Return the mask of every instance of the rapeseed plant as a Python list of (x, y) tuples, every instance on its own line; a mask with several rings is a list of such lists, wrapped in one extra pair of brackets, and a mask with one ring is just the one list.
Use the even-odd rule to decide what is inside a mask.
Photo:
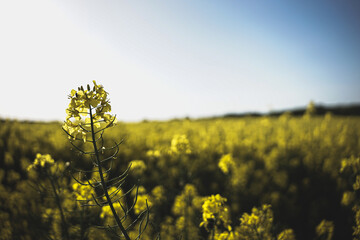
[(192, 184), (186, 184), (181, 194), (176, 197), (173, 204), (172, 211), (177, 218), (175, 223), (177, 234), (182, 236), (182, 239), (186, 240), (193, 239), (198, 239), (199, 235), (198, 222), (195, 222), (196, 217), (200, 212), (201, 206), (204, 201), (204, 198), (199, 196), (196, 187)]
[[(57, 232), (60, 232), (61, 238), (69, 240), (70, 238), (69, 231), (69, 227), (66, 219), (64, 206), (63, 205), (63, 199), (66, 194), (66, 190), (61, 187), (60, 182), (63, 175), (66, 167), (69, 166), (55, 161), (49, 154), (42, 154), (38, 153), (35, 159), (32, 164), (27, 167), (27, 171), (35, 171), (39, 173), (41, 178), (45, 178), (50, 182), (52, 193), (57, 209), (47, 209), (43, 215), (43, 216), (50, 217), (54, 218), (53, 225), (54, 232), (53, 235), (57, 235)], [(43, 186), (38, 180), (34, 187), (40, 192), (47, 195), (47, 186)], [(58, 227), (58, 222), (60, 222), (60, 230)]]
[[(131, 227), (140, 220), (138, 236), (134, 239), (139, 239), (147, 225), (149, 207), (145, 198), (144, 205), (141, 212), (134, 208), (138, 195), (136, 191), (134, 203), (129, 209), (124, 201), (121, 200), (126, 198), (132, 189), (124, 193), (121, 188), (124, 184), (129, 171), (130, 167), (118, 176), (110, 178), (110, 172), (115, 158), (119, 150), (120, 142), (111, 147), (105, 147), (103, 137), (104, 131), (114, 125), (116, 117), (110, 114), (111, 108), (107, 93), (102, 86), (93, 81), (93, 89), (88, 84), (86, 90), (83, 86), (79, 87), (77, 91), (73, 89), (69, 95), (70, 103), (66, 110), (67, 116), (62, 128), (67, 134), (73, 147), (83, 155), (90, 156), (94, 170), (89, 170), (77, 169), (78, 177), (73, 176), (77, 183), (73, 185), (76, 195), (76, 200), (83, 202), (82, 206), (98, 206), (102, 208), (101, 219), (107, 218), (111, 214), (115, 221), (115, 225), (108, 224), (108, 229), (118, 237), (123, 237), (128, 240), (130, 239), (128, 232)], [(133, 210), (139, 215), (134, 222), (128, 222), (129, 214)], [(81, 148), (81, 141), (84, 144), (88, 143), (92, 146), (92, 150), (88, 151), (83, 145)], [(106, 157), (102, 157), (105, 153), (110, 151), (112, 152), (110, 156)], [(87, 177), (90, 174), (96, 176), (91, 179)], [(120, 235), (115, 229), (120, 229)], [(96, 192), (102, 193), (97, 196)], [(78, 140), (78, 144), (74, 143)], [(142, 223), (145, 219), (145, 224)]]
[(260, 209), (253, 207), (251, 214), (244, 213), (240, 219), (240, 226), (236, 230), (237, 234), (240, 239), (247, 239), (270, 240), (272, 239), (271, 230), (272, 225), (273, 221), (273, 213), (270, 205), (264, 204)]
[(231, 223), (230, 218), (230, 213), (227, 206), (225, 204), (227, 199), (218, 194), (214, 195), (210, 195), (204, 202), (202, 206), (203, 213), (202, 216), (203, 221), (200, 223), (200, 227), (204, 226), (207, 231), (211, 231), (211, 239), (216, 239), (220, 235), (224, 236), (226, 234), (222, 234), (222, 230), (228, 231), (230, 234), (232, 229), (230, 223)]
[[(200, 225), (205, 227), (206, 230), (211, 232), (209, 238), (212, 240), (272, 240), (276, 239), (279, 240), (295, 240), (295, 235), (293, 229), (285, 229), (275, 237), (272, 232), (273, 226), (273, 213), (271, 207), (271, 205), (265, 204), (260, 208), (253, 208), (250, 214), (244, 212), (240, 219), (240, 225), (233, 229), (231, 225), (229, 208), (225, 204), (227, 199), (222, 197), (218, 194), (216, 195), (212, 195), (206, 199), (202, 207), (203, 211), (203, 220)], [(322, 226), (320, 230), (322, 235), (324, 227)], [(329, 232), (328, 229), (326, 224), (326, 231)]]
[[(348, 182), (352, 184), (353, 191), (344, 191), (341, 203), (346, 206), (347, 206), (353, 203), (352, 209), (355, 214), (355, 226), (353, 226), (353, 236), (356, 240), (360, 239), (360, 202), (358, 198), (357, 198), (360, 187), (360, 157), (351, 156), (350, 158), (342, 159), (341, 164), (340, 173), (348, 177)], [(318, 227), (320, 233), (324, 234), (325, 233), (331, 237), (333, 233), (333, 229), (334, 227), (332, 222), (322, 222)]]

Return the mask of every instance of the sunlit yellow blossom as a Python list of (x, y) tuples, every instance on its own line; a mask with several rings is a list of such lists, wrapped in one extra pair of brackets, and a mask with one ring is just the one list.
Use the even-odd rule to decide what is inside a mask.
[(149, 208), (151, 205), (152, 207), (152, 202), (149, 195), (145, 194), (143, 195), (138, 195), (136, 205), (135, 203), (134, 210), (135, 214), (139, 214), (147, 209), (147, 204)]
[(184, 189), (180, 195), (176, 196), (173, 206), (172, 210), (174, 214), (180, 216), (185, 215), (190, 213), (188, 212), (194, 208), (200, 208), (203, 202), (204, 202), (203, 197), (198, 196), (198, 193), (195, 186), (191, 184), (186, 184), (184, 188)]
[(155, 187), (154, 187), (151, 192), (152, 197), (154, 201), (154, 202), (159, 203), (164, 202), (162, 201), (166, 200), (166, 193), (164, 187), (160, 185), (159, 185)]
[(225, 201), (226, 203), (227, 199), (222, 197), (218, 194), (216, 195), (212, 195), (206, 199), (203, 205), (202, 204), (203, 214), (202, 216), (203, 220), (200, 224), (200, 226), (204, 226), (207, 230), (210, 223), (211, 222), (215, 222), (215, 224), (223, 224), (225, 228), (231, 228), (230, 225), (230, 219), (229, 212), (227, 206), (225, 206)]
[[(121, 189), (114, 186), (109, 189), (108, 190), (109, 195), (110, 195), (114, 202), (113, 201), (113, 205), (117, 214), (121, 217), (124, 213), (122, 206), (124, 207), (126, 205), (124, 195), (122, 189)], [(100, 215), (100, 218), (105, 219), (106, 224), (107, 223), (111, 223), (115, 221), (113, 217), (113, 214), (109, 205), (107, 205), (102, 207)], [(105, 197), (104, 200), (105, 202)]]
[(222, 172), (226, 174), (230, 171), (235, 167), (235, 163), (233, 159), (231, 154), (227, 154), (222, 156), (218, 164), (218, 166), (221, 170)]
[(79, 201), (85, 201), (90, 200), (92, 199), (92, 195), (94, 192), (93, 188), (89, 185), (83, 185), (76, 182), (72, 186), (72, 188), (76, 197), (76, 200)]
[(158, 150), (148, 150), (146, 154), (147, 156), (152, 157), (160, 157), (161, 155), (160, 151)]
[(176, 221), (176, 222), (175, 224), (177, 229), (183, 231), (185, 227), (186, 223), (185, 225), (185, 220), (184, 216), (180, 216)]
[(39, 153), (38, 153), (34, 161), (31, 165), (28, 166), (27, 170), (29, 171), (37, 166), (39, 166), (43, 168), (47, 165), (51, 165), (50, 166), (54, 164), (54, 160), (49, 154), (45, 154), (43, 155)]
[(145, 165), (144, 161), (140, 160), (134, 160), (129, 163), (129, 167), (131, 164), (131, 170), (133, 174), (137, 175), (141, 175), (146, 169), (146, 163)]
[(182, 235), (186, 239), (199, 239), (198, 232), (198, 225), (197, 221), (193, 221), (198, 218), (197, 217), (201, 208), (203, 201), (200, 201), (204, 198), (198, 195), (196, 187), (192, 184), (186, 184), (181, 194), (176, 196), (172, 209), (172, 211), (177, 218), (175, 223), (177, 233)]
[(69, 138), (76, 139), (81, 139), (85, 142), (88, 141), (89, 136), (91, 131), (91, 122), (93, 123), (93, 127), (96, 129), (102, 128), (102, 124), (106, 124), (103, 127), (105, 127), (113, 123), (116, 118), (109, 114), (111, 110), (111, 106), (107, 97), (108, 93), (105, 91), (101, 85), (97, 85), (95, 81), (93, 81), (94, 86), (91, 90), (89, 84), (85, 90), (82, 86), (78, 88), (78, 91), (73, 89), (69, 95), (70, 103), (66, 110), (67, 116), (65, 121), (63, 125), (63, 129), (69, 134)]
[(135, 189), (132, 193), (132, 194), (134, 198), (136, 197), (137, 199), (134, 209), (135, 214), (139, 214), (147, 209), (147, 206), (150, 207), (153, 205), (152, 199), (151, 199), (150, 195), (146, 194), (146, 191), (144, 187), (142, 186), (140, 186), (137, 191), (137, 197)]
[(251, 214), (244, 213), (240, 219), (240, 226), (236, 228), (236, 232), (240, 239), (264, 239), (268, 240), (272, 239), (271, 229), (273, 220), (273, 213), (270, 205), (264, 204), (261, 209), (253, 208)]
[(177, 154), (190, 154), (191, 152), (190, 144), (188, 139), (187, 139), (186, 135), (174, 135), (174, 136), (171, 141), (170, 153)]
[[(100, 218), (105, 219), (103, 218), (108, 218), (113, 219), (113, 214), (111, 210), (110, 206), (106, 205), (107, 206), (103, 206), (100, 214)], [(119, 214), (120, 217), (123, 213), (123, 212), (122, 208), (119, 202), (115, 202), (114, 204), (113, 202), (113, 205), (117, 214)]]
[(217, 240), (234, 240), (235, 238), (234, 234), (233, 232), (229, 232), (225, 231), (227, 232), (223, 232), (219, 234), (215, 234), (215, 235), (214, 239)]

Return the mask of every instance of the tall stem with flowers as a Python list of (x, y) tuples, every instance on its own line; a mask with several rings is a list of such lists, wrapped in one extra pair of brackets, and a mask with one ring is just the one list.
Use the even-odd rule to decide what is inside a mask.
[[(136, 239), (139, 239), (147, 224), (148, 216), (148, 208), (137, 217), (134, 222), (130, 222), (125, 228), (125, 221), (136, 202), (136, 197), (132, 206), (128, 208), (119, 200), (126, 197), (127, 193), (121, 195), (121, 186), (123, 185), (128, 174), (129, 168), (117, 177), (110, 178), (110, 173), (114, 159), (119, 150), (120, 142), (111, 147), (105, 147), (103, 137), (104, 131), (114, 125), (116, 117), (110, 114), (111, 108), (107, 93), (102, 86), (93, 81), (93, 89), (88, 84), (86, 90), (81, 86), (77, 90), (72, 90), (69, 96), (70, 102), (69, 106), (66, 110), (67, 116), (62, 129), (67, 133), (71, 143), (77, 151), (85, 155), (90, 156), (92, 163), (95, 168), (91, 170), (75, 170), (79, 173), (78, 177), (74, 177), (78, 184), (88, 187), (89, 186), (103, 193), (96, 196), (95, 191), (91, 194), (91, 198), (80, 200), (83, 206), (91, 206), (110, 207), (111, 211), (116, 223), (114, 226), (109, 226), (110, 230), (119, 237), (122, 237), (128, 240), (130, 239), (128, 231), (137, 221), (141, 221), (140, 224), (139, 234)], [(93, 151), (85, 151), (80, 142), (91, 144)], [(114, 206), (114, 202), (121, 205), (122, 213), (117, 212)], [(86, 178), (90, 174), (98, 176), (91, 179)], [(110, 156), (102, 157), (105, 152), (110, 152)], [(120, 229), (121, 235), (117, 233), (116, 228)], [(145, 219), (145, 224), (142, 223)]]

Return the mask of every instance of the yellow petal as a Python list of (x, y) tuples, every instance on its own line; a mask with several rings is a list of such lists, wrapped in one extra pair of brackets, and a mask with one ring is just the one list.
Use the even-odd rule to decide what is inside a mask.
[(76, 90), (72, 89), (71, 91), (71, 95), (72, 97), (75, 96), (76, 92)]

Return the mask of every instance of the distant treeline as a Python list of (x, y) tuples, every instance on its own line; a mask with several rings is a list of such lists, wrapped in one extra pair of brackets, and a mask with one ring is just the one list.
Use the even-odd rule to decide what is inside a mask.
[[(353, 104), (349, 105), (341, 105), (333, 106), (315, 105), (315, 110), (314, 114), (317, 115), (325, 115), (326, 113), (330, 113), (334, 115), (343, 116), (360, 116), (360, 104)], [(302, 108), (298, 108), (287, 110), (277, 111), (273, 111), (269, 113), (248, 112), (246, 113), (230, 113), (220, 116), (214, 118), (222, 117), (229, 118), (247, 117), (252, 116), (250, 117), (265, 116), (279, 116), (287, 112), (294, 116), (299, 116), (303, 115), (306, 111), (306, 107)]]
[[(184, 119), (203, 120), (207, 120), (223, 118), (234, 118), (251, 117), (274, 116), (279, 116), (285, 113), (287, 113), (293, 116), (301, 116), (305, 114), (307, 107), (300, 108), (295, 108), (286, 110), (272, 111), (268, 113), (251, 112), (235, 113), (229, 113), (222, 115), (211, 116), (207, 117), (195, 118), (188, 117), (182, 118), (177, 118), (171, 119), (168, 121), (180, 121)], [(313, 115), (322, 116), (328, 113), (338, 116), (360, 116), (360, 103), (356, 103), (354, 104), (344, 105), (326, 106), (318, 104), (317, 106), (315, 103)], [(39, 123), (48, 124), (62, 124), (62, 121), (57, 122), (55, 121), (39, 121), (25, 120), (5, 119), (0, 117), (0, 123), (8, 121), (15, 121), (23, 123), (35, 124)], [(152, 120), (148, 120), (144, 119), (143, 122), (152, 122)], [(158, 123), (159, 121), (154, 120)]]

